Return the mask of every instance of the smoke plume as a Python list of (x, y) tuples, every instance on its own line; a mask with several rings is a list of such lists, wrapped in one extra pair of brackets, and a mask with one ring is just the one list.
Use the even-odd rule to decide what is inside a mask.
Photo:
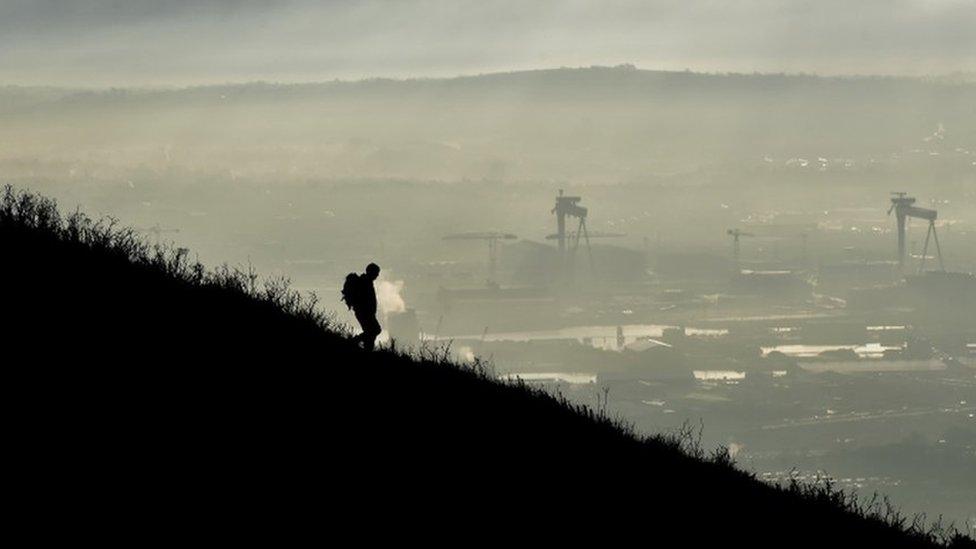
[(399, 313), (404, 312), (406, 308), (404, 299), (401, 294), (404, 284), (403, 280), (390, 281), (381, 279), (376, 281), (376, 289), (377, 301), (380, 312), (385, 316), (395, 313)]

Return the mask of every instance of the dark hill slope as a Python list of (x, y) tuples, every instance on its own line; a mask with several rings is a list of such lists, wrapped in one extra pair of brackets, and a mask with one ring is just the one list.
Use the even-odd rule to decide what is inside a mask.
[[(610, 420), (523, 386), (499, 383), (480, 373), (431, 358), (418, 360), (387, 351), (367, 354), (355, 349), (308, 305), (275, 285), (255, 288), (250, 277), (230, 272), (208, 273), (178, 253), (153, 252), (130, 234), (74, 216), (64, 222), (47, 200), (7, 190), (0, 205), (0, 245), (3, 251), (4, 320), (3, 353), (13, 405), (6, 446), (9, 459), (8, 500), (20, 502), (17, 518), (40, 540), (57, 535), (108, 542), (293, 542), (302, 537), (318, 543), (347, 539), (448, 539), (455, 543), (514, 538), (515, 532), (528, 530), (548, 541), (639, 539), (650, 545), (937, 547), (935, 537), (852, 508), (841, 495), (824, 490), (775, 488), (759, 482), (723, 460), (689, 455), (673, 439), (638, 437)], [(459, 526), (469, 527), (464, 537), (448, 537)]]

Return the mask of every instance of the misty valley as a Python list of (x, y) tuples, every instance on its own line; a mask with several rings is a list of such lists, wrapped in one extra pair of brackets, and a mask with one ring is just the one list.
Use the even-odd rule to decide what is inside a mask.
[[(888, 495), (903, 511), (942, 517), (976, 534), (976, 224), (976, 82), (966, 78), (837, 77), (644, 71), (623, 66), (507, 73), (458, 78), (293, 84), (233, 84), (157, 90), (0, 87), (0, 182), (56, 198), (62, 209), (112, 217), (152, 243), (185, 247), (209, 267), (223, 264), (289, 280), (293, 289), (317, 295), (319, 307), (355, 330), (356, 320), (339, 298), (345, 276), (375, 261), (383, 268), (376, 285), (382, 347), (442, 349), (458, 362), (483, 364), (501, 379), (521, 379), (618, 418), (643, 433), (690, 430), (704, 449), (724, 447), (740, 466), (771, 482), (830, 476), (841, 488)], [(492, 467), (532, 471), (546, 469), (528, 457)], [(579, 470), (579, 477), (595, 481), (614, 477), (613, 469)]]

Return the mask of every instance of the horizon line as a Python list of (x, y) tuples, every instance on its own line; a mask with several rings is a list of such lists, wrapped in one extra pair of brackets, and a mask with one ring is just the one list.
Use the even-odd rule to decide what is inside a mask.
[(822, 73), (806, 71), (764, 71), (756, 70), (748, 72), (736, 70), (722, 71), (696, 70), (689, 67), (682, 70), (676, 69), (642, 68), (632, 63), (605, 65), (553, 66), (467, 73), (463, 72), (451, 75), (428, 75), (406, 76), (384, 75), (343, 78), (288, 80), (250, 79), (216, 81), (208, 83), (138, 84), (104, 85), (28, 84), (0, 82), (0, 88), (47, 89), (86, 91), (136, 90), (141, 91), (176, 91), (206, 88), (263, 84), (286, 86), (337, 84), (353, 84), (373, 82), (394, 82), (445, 81), (540, 72), (604, 69), (654, 73), (689, 74), (704, 76), (776, 76), (830, 79), (882, 79), (905, 80), (931, 80), (957, 78), (973, 78), (976, 84), (976, 70), (958, 70), (946, 72), (921, 74), (869, 73)]

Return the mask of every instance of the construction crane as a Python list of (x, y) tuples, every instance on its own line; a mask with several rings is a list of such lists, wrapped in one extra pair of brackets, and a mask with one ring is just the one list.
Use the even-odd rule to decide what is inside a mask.
[(726, 234), (733, 238), (733, 258), (737, 274), (740, 270), (740, 237), (754, 237), (754, 234), (742, 231), (737, 228), (732, 229), (728, 229)]
[[(559, 254), (564, 268), (568, 269), (575, 261), (575, 256), (579, 246), (581, 237), (585, 240), (591, 271), (595, 270), (590, 242), (590, 238), (599, 238), (620, 237), (625, 235), (616, 233), (589, 232), (586, 225), (586, 220), (588, 213), (587, 208), (577, 205), (581, 200), (581, 196), (566, 196), (561, 188), (556, 199), (556, 204), (550, 212), (557, 215), (557, 233), (545, 237), (550, 240), (554, 239), (558, 241)], [(578, 218), (578, 228), (574, 231), (566, 231), (566, 217)]]
[(898, 260), (900, 269), (904, 269), (906, 253), (906, 232), (909, 218), (917, 218), (924, 219), (929, 222), (918, 271), (920, 275), (924, 270), (927, 257), (927, 251), (930, 239), (934, 237), (939, 262), (941, 271), (945, 270), (940, 244), (935, 226), (938, 211), (914, 206), (916, 198), (907, 196), (906, 192), (892, 192), (891, 205), (888, 211), (889, 216), (893, 211), (896, 215), (898, 238)]
[(486, 232), (468, 232), (451, 234), (442, 238), (445, 240), (482, 240), (487, 241), (488, 247), (489, 284), (495, 284), (498, 258), (498, 249), (502, 240), (514, 240), (518, 238), (515, 234), (493, 231)]

